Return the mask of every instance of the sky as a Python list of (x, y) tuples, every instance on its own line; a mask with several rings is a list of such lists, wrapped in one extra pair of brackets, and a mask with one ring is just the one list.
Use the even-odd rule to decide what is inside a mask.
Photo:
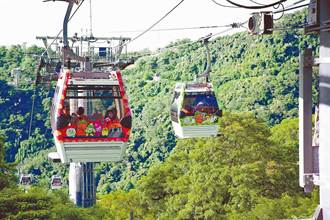
[[(67, 6), (67, 2), (42, 2), (42, 0), (0, 0), (0, 20), (1, 24), (0, 45), (8, 46), (14, 44), (21, 44), (26, 43), (29, 45), (35, 44), (43, 47), (42, 41), (36, 40), (36, 36), (56, 36), (62, 28), (63, 21)], [(92, 0), (92, 24), (94, 37), (129, 37), (133, 38), (148, 28), (162, 17), (182, 0)], [(239, 8), (227, 8), (216, 5), (212, 0), (186, 0), (156, 26), (152, 29), (181, 28), (193, 27), (218, 26), (226, 25), (236, 22), (242, 22), (247, 20), (253, 11)], [(163, 47), (176, 40), (186, 38), (196, 40), (211, 33), (216, 34), (228, 28), (214, 28), (212, 29), (182, 30), (170, 31), (150, 31), (145, 34), (127, 45), (130, 52), (147, 48), (152, 50)], [(73, 36), (74, 33), (78, 33), (78, 36), (89, 34), (90, 24), (90, 0), (85, 0), (83, 4), (69, 23), (69, 36)], [(253, 4), (250, 0), (236, 0), (236, 2), (249, 5)], [(258, 0), (264, 4), (276, 2), (275, 0)], [(298, 0), (287, 0), (286, 5), (290, 5)], [(218, 3), (229, 5), (225, 0), (217, 0)], [(141, 32), (126, 32), (136, 30)], [(239, 31), (246, 31), (244, 28)], [(226, 32), (229, 34), (234, 32)], [(74, 6), (74, 11), (77, 6)]]

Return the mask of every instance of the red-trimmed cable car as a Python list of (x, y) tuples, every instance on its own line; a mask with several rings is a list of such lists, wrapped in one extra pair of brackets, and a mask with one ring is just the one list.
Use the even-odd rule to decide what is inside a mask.
[(51, 179), (51, 189), (58, 189), (62, 188), (62, 180), (61, 176), (55, 175), (53, 175)]
[(90, 162), (113, 161), (118, 161), (122, 159), (125, 149), (125, 144), (129, 139), (132, 123), (131, 111), (129, 107), (128, 100), (126, 96), (121, 74), (120, 70), (109, 72), (93, 72), (89, 71), (83, 72), (73, 72), (64, 68), (59, 77), (55, 91), (51, 113), (51, 122), (56, 148), (62, 163), (77, 162)]

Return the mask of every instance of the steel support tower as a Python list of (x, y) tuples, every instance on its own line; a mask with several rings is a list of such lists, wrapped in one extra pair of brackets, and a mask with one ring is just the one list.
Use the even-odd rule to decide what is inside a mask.
[(320, 53), (319, 66), (320, 88), (320, 140), (319, 157), (320, 179), (320, 207), (322, 211), (323, 217), (324, 220), (330, 220), (330, 29), (325, 27), (329, 26), (330, 20), (330, 0), (320, 0)]
[(88, 163), (70, 163), (69, 178), (69, 191), (70, 197), (76, 205), (80, 207), (84, 207), (84, 208), (93, 206), (96, 202), (96, 188), (93, 167), (94, 169), (94, 164), (90, 162), (86, 162)]

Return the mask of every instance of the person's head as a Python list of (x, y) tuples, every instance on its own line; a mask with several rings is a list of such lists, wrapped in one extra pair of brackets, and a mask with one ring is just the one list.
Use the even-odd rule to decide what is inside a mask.
[(79, 115), (83, 115), (84, 113), (84, 108), (82, 107), (78, 107), (77, 114)]
[(63, 109), (63, 113), (67, 115), (71, 114), (70, 113), (70, 105), (65, 103)]
[(117, 112), (116, 108), (111, 108), (107, 111), (106, 116), (107, 117), (111, 119), (115, 119), (117, 116)]

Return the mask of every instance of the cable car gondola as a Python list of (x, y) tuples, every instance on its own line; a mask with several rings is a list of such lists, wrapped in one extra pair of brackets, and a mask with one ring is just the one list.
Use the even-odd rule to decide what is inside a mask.
[(176, 136), (180, 138), (207, 137), (218, 135), (218, 118), (222, 116), (222, 112), (220, 109), (215, 95), (213, 89), (212, 83), (208, 82), (210, 70), (210, 56), (208, 48), (208, 40), (211, 36), (203, 38), (203, 42), (207, 50), (207, 62), (208, 60), (206, 71), (201, 76), (206, 76), (206, 82), (177, 83), (175, 87), (171, 107), (171, 119), (173, 128)]
[(183, 138), (204, 137), (216, 136), (218, 132), (218, 118), (221, 117), (221, 110), (219, 109), (217, 101), (211, 83), (203, 83), (199, 84), (195, 83), (178, 83), (175, 88), (174, 95), (171, 108), (171, 117), (173, 128), (175, 133), (179, 138)]
[(24, 186), (27, 186), (31, 184), (32, 182), (32, 178), (30, 174), (21, 174), (20, 179), (20, 184)]
[[(58, 77), (51, 108), (51, 125), (57, 151), (57, 157), (54, 153), (49, 155), (52, 160), (57, 161), (60, 159), (62, 163), (98, 162), (113, 161), (118, 161), (122, 159), (126, 144), (128, 142), (131, 129), (132, 121), (131, 113), (125, 91), (121, 74), (119, 68), (127, 63), (114, 62), (115, 58), (119, 58), (123, 45), (125, 39), (119, 38), (120, 44), (116, 57), (109, 56), (113, 53), (108, 51), (109, 57), (104, 57), (104, 53), (98, 57), (93, 53), (94, 47), (90, 46), (91, 42), (96, 42), (97, 38), (92, 37), (88, 38), (81, 38), (81, 46), (74, 51), (69, 45), (68, 30), (68, 24), (73, 5), (79, 3), (79, 1), (73, 0), (64, 0), (69, 3), (63, 24), (63, 45), (60, 56), (61, 64), (57, 66), (57, 71)], [(88, 46), (88, 51), (84, 52), (82, 42), (86, 42)], [(72, 43), (76, 42), (76, 38), (72, 38)], [(37, 79), (41, 78), (37, 73)]]
[(90, 71), (80, 72), (72, 72), (68, 69), (63, 69), (56, 86), (51, 113), (51, 123), (57, 151), (63, 163), (74, 162), (89, 162), (118, 161), (122, 159), (125, 148), (125, 144), (129, 139), (132, 121), (131, 114), (124, 88), (120, 71), (104, 72), (94, 72)]
[(58, 189), (62, 188), (62, 180), (61, 176), (55, 175), (53, 175), (51, 179), (51, 189)]

